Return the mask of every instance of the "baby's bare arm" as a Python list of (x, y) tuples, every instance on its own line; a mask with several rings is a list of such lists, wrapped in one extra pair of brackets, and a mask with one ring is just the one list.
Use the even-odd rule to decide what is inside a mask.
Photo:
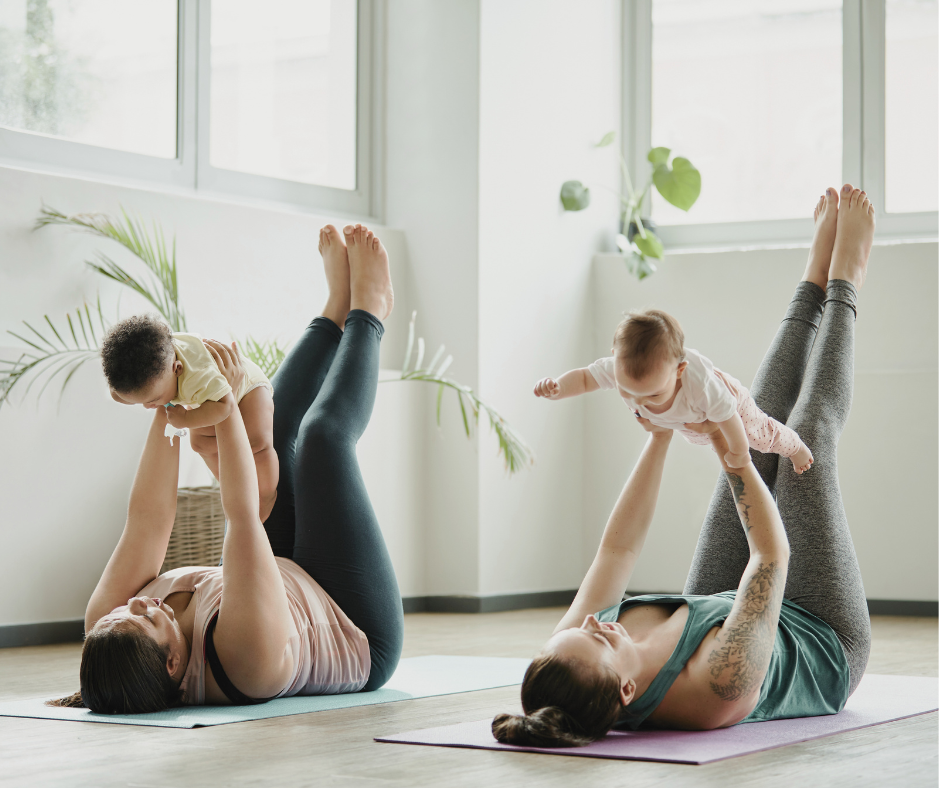
[(171, 425), (179, 429), (195, 429), (217, 425), (230, 416), (237, 406), (234, 396), (231, 392), (218, 401), (207, 401), (201, 404), (199, 408), (187, 410), (180, 406), (167, 408), (167, 419)]
[(537, 397), (541, 397), (556, 400), (593, 392), (599, 389), (599, 385), (587, 368), (579, 368), (565, 373), (557, 379), (547, 378), (540, 380), (534, 388), (534, 393)]

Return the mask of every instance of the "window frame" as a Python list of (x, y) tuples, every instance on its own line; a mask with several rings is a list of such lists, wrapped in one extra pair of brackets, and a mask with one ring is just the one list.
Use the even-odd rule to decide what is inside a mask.
[(305, 211), (327, 211), (374, 218), (382, 217), (380, 152), (383, 88), (380, 65), (384, 60), (384, 18), (382, 4), (373, 0), (357, 0), (357, 105), (356, 190), (346, 190), (221, 169), (209, 165), (210, 16), (212, 0), (177, 0), (178, 14), (177, 101), (177, 133), (176, 158), (168, 159), (128, 152), (53, 137), (39, 133), (0, 128), (0, 166), (35, 169), (47, 173), (111, 181), (140, 188), (180, 191), (202, 197), (243, 199), (278, 204)]
[[(843, 181), (864, 186), (875, 207), (878, 239), (883, 241), (936, 239), (938, 232), (938, 212), (888, 213), (884, 210), (885, 112), (885, 0), (843, 0)], [(623, 72), (622, 152), (635, 183), (644, 181), (648, 166), (646, 155), (651, 145), (652, 73), (652, 0), (622, 0)], [(812, 230), (812, 218), (786, 219), (661, 226), (656, 230), (669, 250), (709, 247), (728, 247), (807, 244)], [(647, 204), (643, 216), (650, 216)]]

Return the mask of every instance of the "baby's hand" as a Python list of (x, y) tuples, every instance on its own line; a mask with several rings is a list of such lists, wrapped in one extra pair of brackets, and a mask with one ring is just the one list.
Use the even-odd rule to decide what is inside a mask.
[(742, 468), (751, 462), (750, 453), (735, 454), (729, 451), (724, 456), (725, 463), (732, 468)]
[(560, 387), (557, 381), (551, 378), (544, 378), (537, 383), (534, 389), (535, 396), (551, 399), (557, 399), (560, 395)]
[(186, 426), (185, 423), (186, 410), (180, 406), (170, 406), (165, 408), (167, 420), (171, 425), (177, 429), (182, 429)]

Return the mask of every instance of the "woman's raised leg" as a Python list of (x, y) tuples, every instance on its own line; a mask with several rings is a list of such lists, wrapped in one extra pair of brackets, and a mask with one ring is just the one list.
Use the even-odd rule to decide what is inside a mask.
[(862, 579), (840, 493), (837, 464), (837, 445), (851, 408), (854, 370), (854, 337), (857, 289), (864, 280), (874, 232), (874, 210), (864, 194), (850, 187), (843, 193), (825, 312), (807, 369), (802, 390), (788, 422), (812, 450), (815, 460), (812, 470), (800, 476), (778, 470), (777, 489), (778, 506), (789, 538), (791, 551), (785, 597), (827, 622), (835, 630), (845, 651), (850, 670), (850, 692), (856, 688), (864, 673), (870, 651), (870, 624)]
[(384, 331), (382, 323), (392, 309), (392, 293), (385, 247), (365, 228), (358, 226), (346, 235), (352, 280), (352, 300), (345, 331), (320, 393), (303, 419), (297, 438), (293, 474), (296, 508), (296, 530), (292, 558), (315, 579), (368, 638), (372, 662), (371, 674), (365, 690), (378, 689), (388, 680), (398, 663), (403, 641), (403, 616), (400, 594), (391, 561), (358, 464), (356, 444), (370, 422), (378, 381), (380, 340)]
[(279, 461), (279, 477), (275, 505), (264, 526), (275, 555), (290, 558), (293, 553), (295, 529), (295, 500), (293, 474), (296, 441), (301, 422), (317, 396), (332, 364), (343, 333), (343, 328), (350, 305), (350, 277), (346, 246), (340, 233), (334, 226), (328, 225), (320, 230), (318, 247), (323, 260), (329, 292), (328, 299), (321, 316), (314, 318), (290, 351), (273, 378), (274, 398), (273, 445)]
[[(838, 212), (838, 193), (830, 187), (819, 201), (814, 212), (815, 230), (803, 279), (798, 286), (776, 335), (758, 370), (751, 392), (756, 404), (766, 413), (781, 423), (786, 423), (799, 395), (806, 367), (823, 313), (825, 290), (836, 233)], [(700, 534), (684, 590), (685, 594), (712, 594), (734, 589), (738, 586), (750, 555), (739, 517), (723, 472), (719, 476)], [(779, 456), (751, 451), (752, 461), (771, 492), (775, 489)], [(791, 463), (785, 462), (781, 465), (793, 472)]]

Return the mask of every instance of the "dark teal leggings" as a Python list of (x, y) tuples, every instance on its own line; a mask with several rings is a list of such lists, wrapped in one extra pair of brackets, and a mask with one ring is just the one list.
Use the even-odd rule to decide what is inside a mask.
[(279, 458), (280, 474), (275, 507), (264, 526), (275, 555), (293, 559), (325, 590), (369, 640), (372, 670), (364, 691), (377, 689), (387, 682), (399, 662), (403, 641), (403, 609), (395, 573), (358, 465), (356, 444), (369, 423), (375, 401), (379, 366), (379, 348), (384, 329), (381, 322), (367, 311), (351, 310), (343, 331), (325, 317), (314, 318), (272, 379), (275, 406), (273, 442)]

